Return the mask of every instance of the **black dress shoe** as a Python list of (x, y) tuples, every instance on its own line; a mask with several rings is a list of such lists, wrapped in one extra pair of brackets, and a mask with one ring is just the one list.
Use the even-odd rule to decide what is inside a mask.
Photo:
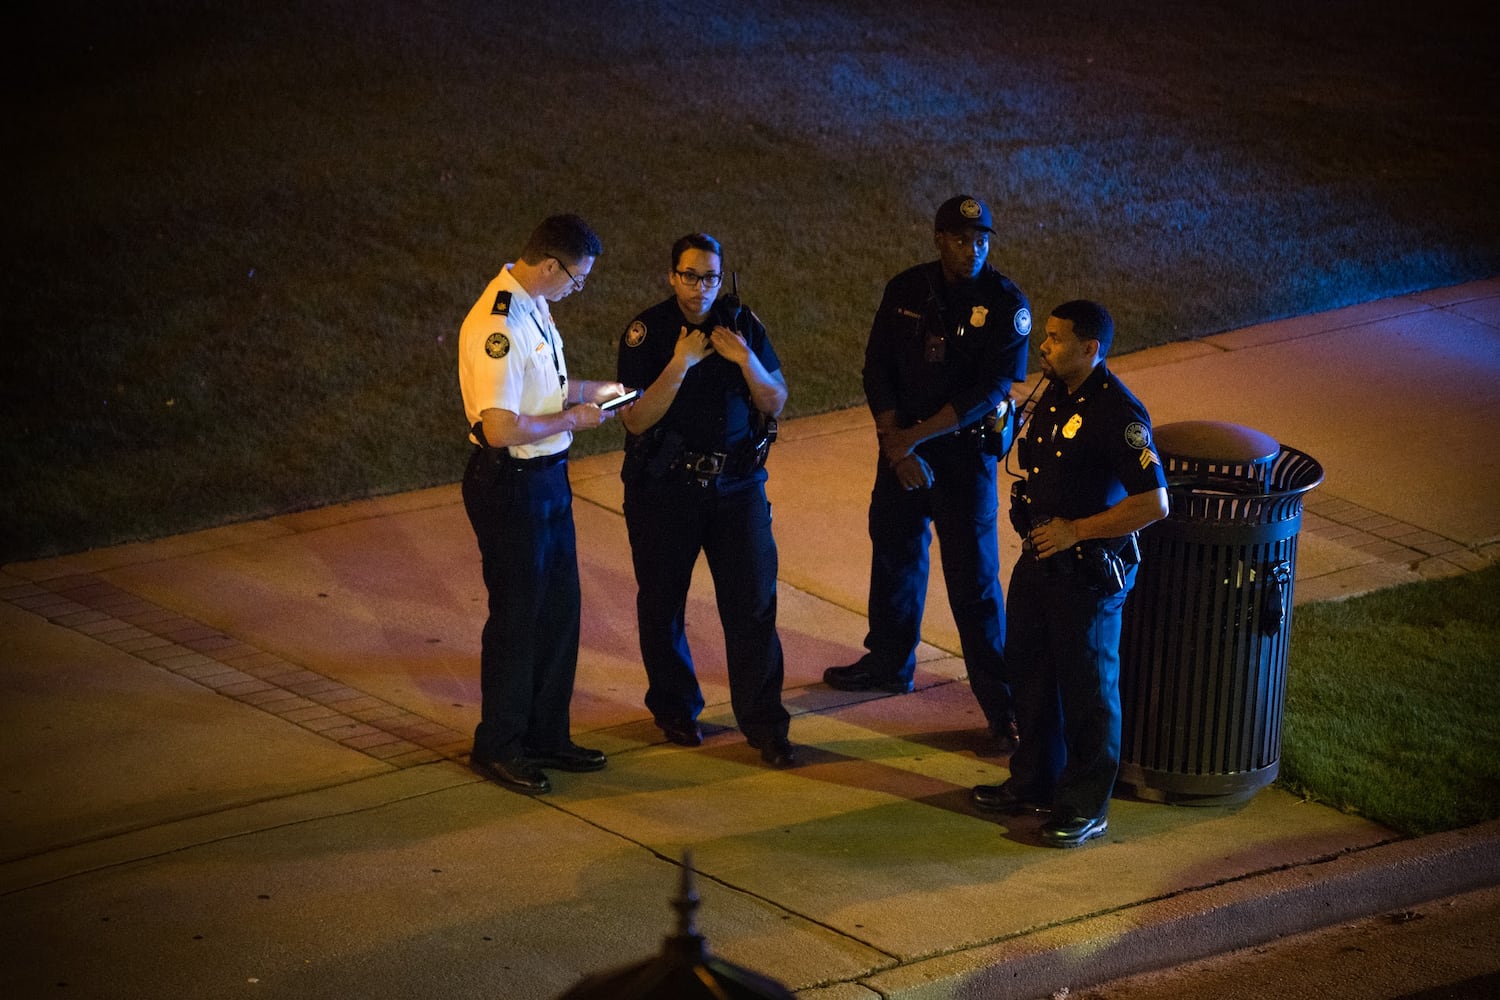
[(977, 785), (972, 789), (971, 800), (976, 807), (983, 811), (996, 812), (1009, 815), (1036, 814), (1048, 812), (1048, 807), (1042, 804), (1023, 800), (1006, 784), (998, 785)]
[(527, 795), (539, 795), (551, 791), (551, 785), (546, 775), (525, 758), (518, 757), (505, 760), (488, 760), (471, 755), (470, 766), (475, 773), (508, 789)]
[(832, 667), (825, 669), (823, 676), (824, 683), (835, 690), (846, 691), (882, 691), (895, 694), (902, 694), (912, 692), (914, 685), (912, 681), (893, 676), (876, 676), (861, 662), (846, 666)]
[(696, 747), (701, 746), (703, 739), (701, 729), (697, 723), (693, 721), (666, 723), (658, 721), (657, 725), (670, 743), (686, 747)]
[(1049, 846), (1064, 848), (1076, 847), (1092, 839), (1103, 836), (1107, 829), (1107, 820), (1103, 818), (1076, 818), (1054, 819), (1043, 825), (1041, 832), (1042, 842)]
[(772, 768), (783, 769), (794, 767), (800, 763), (795, 746), (785, 737), (778, 737), (763, 743), (746, 740), (752, 748), (759, 750), (762, 761)]
[(526, 759), (536, 767), (562, 770), (572, 772), (589, 772), (601, 770), (607, 766), (607, 756), (599, 750), (581, 747), (570, 743), (560, 749), (544, 752), (527, 751)]

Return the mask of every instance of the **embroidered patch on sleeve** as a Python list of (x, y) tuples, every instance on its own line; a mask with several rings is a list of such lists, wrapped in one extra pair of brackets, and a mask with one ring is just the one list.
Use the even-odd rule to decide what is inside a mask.
[(1028, 336), (1032, 327), (1032, 321), (1031, 314), (1028, 308), (1022, 307), (1015, 312), (1013, 319), (1013, 323), (1015, 331), (1022, 336)]
[(1152, 464), (1160, 464), (1159, 459), (1154, 450), (1147, 448), (1143, 448), (1140, 452), (1140, 464), (1143, 470), (1149, 469)]
[(504, 358), (510, 350), (510, 341), (504, 333), (495, 332), (488, 337), (485, 343), (485, 349), (488, 356), (494, 359)]
[(643, 343), (646, 337), (647, 331), (646, 325), (641, 320), (636, 320), (630, 324), (626, 332), (625, 339), (626, 346), (631, 347), (636, 347)]
[(1150, 447), (1151, 443), (1150, 429), (1143, 422), (1135, 421), (1125, 427), (1124, 434), (1126, 444), (1135, 449), (1145, 449)]

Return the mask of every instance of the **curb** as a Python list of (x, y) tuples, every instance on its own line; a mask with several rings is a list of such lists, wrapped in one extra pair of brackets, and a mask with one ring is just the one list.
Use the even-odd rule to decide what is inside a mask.
[(1316, 929), (1500, 883), (1500, 820), (1459, 830), (1393, 842), (1135, 905), (1019, 936), (997, 944), (918, 962), (866, 977), (859, 982), (891, 1000), (935, 1000), (957, 997), (1047, 998), (1064, 989), (1073, 990), (1148, 971), (1167, 968)]

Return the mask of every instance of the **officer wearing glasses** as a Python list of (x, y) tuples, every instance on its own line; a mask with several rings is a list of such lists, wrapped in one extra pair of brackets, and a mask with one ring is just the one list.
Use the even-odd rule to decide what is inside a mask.
[(697, 718), (704, 705), (684, 627), (688, 588), (699, 553), (705, 553), (713, 578), (725, 642), (732, 711), (743, 734), (770, 767), (795, 766), (797, 753), (788, 738), (789, 715), (782, 703), (783, 653), (776, 626), (778, 560), (765, 488), (765, 459), (788, 391), (778, 357), (759, 318), (725, 290), (721, 244), (708, 234), (692, 233), (677, 240), (671, 250), (670, 297), (641, 313), (629, 324), (619, 343), (617, 376), (623, 384), (645, 389), (622, 415), (628, 433), (623, 467), (624, 509), (638, 587), (637, 609), (640, 646), (648, 681), (646, 705), (669, 742), (696, 747), (703, 741)]
[(931, 530), (935, 527), (940, 541), (946, 588), (974, 696), (984, 712), (994, 741), (983, 741), (980, 750), (1010, 750), (1017, 739), (1012, 701), (1003, 661), (1004, 623), (997, 531), (996, 459), (979, 434), (986, 417), (1008, 402), (1012, 383), (1025, 377), (1031, 316), (1026, 295), (987, 263), (993, 220), (988, 206), (964, 194), (942, 203), (935, 216), (936, 260), (905, 270), (888, 283), (868, 337), (862, 380), (878, 436), (879, 454), (868, 517), (872, 556), (865, 655), (855, 664), (827, 668), (824, 681), (836, 690), (911, 692), (928, 579)]
[(481, 638), (481, 720), (476, 730), (471, 765), (476, 772), (510, 790), (533, 795), (551, 790), (544, 768), (594, 772), (607, 765), (603, 753), (573, 744), (570, 734), (570, 709), (580, 637), (580, 588), (566, 455), (574, 433), (599, 427), (606, 417), (597, 404), (624, 391), (618, 383), (569, 379), (560, 335), (548, 307), (582, 288), (603, 245), (583, 219), (561, 214), (545, 219), (531, 235), (518, 261), (508, 263), (488, 285), (462, 323), (459, 344), (459, 382), (474, 449), (463, 480), (462, 498), (480, 550), (489, 613)]

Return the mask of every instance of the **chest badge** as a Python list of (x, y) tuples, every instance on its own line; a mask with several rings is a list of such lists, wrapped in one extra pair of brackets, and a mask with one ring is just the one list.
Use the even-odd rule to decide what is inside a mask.
[(1081, 428), (1083, 422), (1080, 414), (1076, 413), (1071, 416), (1062, 429), (1062, 433), (1065, 439), (1073, 439)]
[(489, 336), (485, 343), (485, 350), (488, 356), (495, 360), (505, 357), (510, 349), (510, 341), (504, 333), (496, 331)]
[(626, 332), (624, 340), (627, 347), (637, 347), (644, 342), (647, 334), (647, 327), (642, 321), (636, 320), (630, 324)]
[(984, 326), (986, 322), (989, 309), (982, 305), (977, 305), (972, 308), (969, 325), (974, 328), (980, 328)]

